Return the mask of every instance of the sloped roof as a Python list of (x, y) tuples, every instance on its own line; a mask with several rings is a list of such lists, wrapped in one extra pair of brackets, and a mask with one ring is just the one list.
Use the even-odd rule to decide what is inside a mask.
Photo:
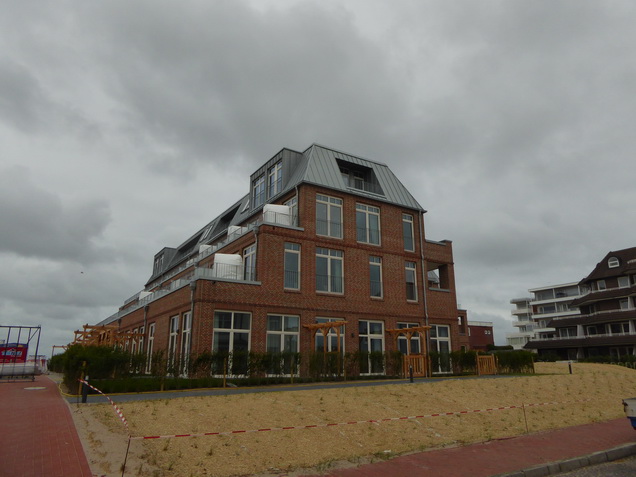
[[(624, 275), (636, 271), (636, 247), (635, 247), (625, 249), (616, 251), (611, 251), (606, 255), (602, 261), (598, 263), (592, 272), (579, 283), (584, 284), (596, 280)], [(607, 261), (612, 257), (616, 257), (619, 262), (619, 266), (617, 267), (610, 268)]]
[[(290, 185), (296, 186), (302, 182), (315, 184), (332, 189), (366, 197), (417, 210), (424, 211), (422, 207), (393, 173), (386, 164), (365, 159), (322, 146), (314, 144), (303, 153), (303, 160), (297, 170), (295, 181), (290, 181)], [(383, 193), (375, 193), (357, 189), (347, 186), (342, 178), (339, 167), (338, 160), (355, 165), (362, 166), (372, 170)]]
[[(284, 148), (273, 157), (280, 157), (285, 150), (295, 157), (289, 164), (290, 169), (284, 183), (283, 189), (270, 199), (275, 201), (303, 183), (312, 184), (338, 191), (396, 205), (415, 210), (426, 212), (393, 173), (386, 164), (373, 161), (315, 144), (313, 144), (302, 153)], [(148, 280), (146, 286), (167, 271), (177, 266), (198, 252), (200, 245), (211, 242), (218, 236), (224, 233), (230, 225), (238, 225), (244, 223), (252, 216), (260, 212), (262, 206), (251, 208), (249, 204), (251, 194), (249, 192), (221, 214), (191, 236), (175, 249), (176, 251), (168, 263), (164, 263), (161, 270), (156, 270)], [(341, 164), (349, 165), (372, 171), (372, 176), (378, 187), (373, 191), (363, 190), (349, 186), (343, 179), (340, 169)], [(259, 175), (266, 168), (262, 165), (257, 170)]]

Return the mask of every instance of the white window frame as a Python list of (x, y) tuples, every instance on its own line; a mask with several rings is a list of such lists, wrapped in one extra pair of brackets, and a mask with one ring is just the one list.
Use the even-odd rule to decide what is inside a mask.
[[(247, 350), (251, 349), (251, 335), (252, 313), (243, 311), (227, 310), (215, 310), (213, 317), (213, 336), (217, 334), (217, 332), (230, 334), (229, 347), (227, 351), (232, 352), (234, 348), (234, 334), (248, 334), (248, 346)], [(231, 327), (227, 328), (217, 327), (215, 323), (216, 321), (216, 315), (219, 313), (227, 313), (231, 314)], [(239, 314), (249, 316), (249, 328), (235, 328), (235, 316)], [(220, 351), (215, 348), (215, 338), (213, 337), (212, 344), (212, 351)]]
[(138, 352), (143, 354), (144, 350), (144, 346), (145, 342), (144, 341), (145, 331), (145, 327), (141, 326), (137, 332), (141, 335), (138, 340)]
[(150, 373), (152, 366), (152, 361), (154, 349), (154, 338), (156, 326), (156, 323), (153, 322), (148, 325), (148, 332), (147, 355), (147, 360), (146, 373)]
[(191, 350), (192, 326), (192, 316), (190, 311), (183, 313), (182, 318), (181, 347), (181, 374), (185, 376), (188, 371), (190, 354)]
[[(383, 298), (383, 281), (382, 277), (383, 273), (382, 266), (382, 258), (377, 256), (369, 256), (369, 267), (370, 289), (370, 294), (371, 298), (379, 299)], [(376, 269), (379, 277), (377, 281), (373, 280), (373, 270)], [(379, 288), (379, 293), (374, 294), (374, 283), (376, 283)]]
[(247, 281), (256, 281), (256, 253), (257, 252), (256, 243), (250, 245), (243, 250), (243, 279)]
[[(417, 279), (417, 266), (416, 262), (406, 261), (405, 264), (405, 274), (406, 294), (408, 302), (418, 302)], [(409, 298), (409, 284), (411, 283), (413, 284), (413, 290), (414, 298)], [(413, 282), (409, 282), (409, 275), (413, 276), (412, 277), (412, 281)]]
[[(379, 320), (359, 320), (358, 327), (358, 351), (370, 353), (373, 351), (385, 352), (385, 333), (384, 322)], [(372, 369), (371, 357), (369, 355), (367, 366), (368, 372), (365, 373), (361, 372), (362, 375), (369, 375), (384, 374), (384, 363), (382, 363), (381, 369)], [(380, 350), (373, 349), (373, 342), (380, 340)], [(363, 349), (362, 340), (366, 339), (366, 349)], [(376, 332), (372, 332), (372, 327), (376, 327)], [(363, 324), (365, 324), (366, 330), (362, 330)], [(377, 325), (379, 325), (379, 332), (377, 332)]]
[(290, 209), (290, 213), (292, 222), (292, 225), (297, 226), (299, 225), (298, 220), (298, 198), (297, 196), (293, 196), (288, 200), (283, 203), (283, 205), (287, 205)]
[[(343, 238), (343, 218), (342, 214), (343, 206), (343, 200), (339, 198), (329, 196), (322, 194), (316, 194), (316, 234), (322, 236), (341, 239)], [(321, 219), (319, 219), (319, 211), (324, 208), (325, 216), (325, 225), (321, 228)]]
[[(135, 355), (136, 354), (137, 344), (137, 338), (138, 337), (134, 336), (133, 337), (131, 340), (131, 355)], [(135, 328), (132, 331), (133, 334), (137, 334), (139, 329)]]
[[(344, 295), (344, 252), (340, 250), (328, 249), (329, 248), (316, 247), (316, 292)], [(325, 276), (327, 288), (325, 289), (319, 289), (319, 285), (320, 281), (318, 273), (318, 260), (326, 260), (327, 267), (326, 268), (327, 275)], [(334, 275), (334, 270), (336, 262), (340, 262), (340, 276)], [(340, 288), (339, 290), (335, 279), (340, 278)]]
[[(272, 313), (267, 315), (266, 332), (266, 351), (269, 353), (298, 353), (300, 349), (300, 315), (289, 315)], [(280, 329), (276, 329), (272, 327), (274, 317), (279, 317)], [(288, 338), (295, 338), (295, 347), (286, 347)], [(277, 342), (277, 350), (270, 349), (270, 339)], [(291, 375), (291, 370), (284, 370), (289, 371), (283, 375)], [(289, 323), (295, 319), (295, 331), (293, 324)], [(300, 370), (296, 369), (294, 374), (298, 375)]]
[[(431, 351), (435, 351), (441, 354), (440, 348), (440, 343), (447, 343), (448, 352), (449, 356), (452, 350), (451, 333), (451, 329), (449, 325), (442, 325), (432, 324), (429, 337), (430, 343)], [(437, 372), (442, 373), (451, 373), (453, 369), (443, 370), (441, 368), (441, 362), (439, 368)], [(440, 330), (446, 330), (446, 336), (440, 336)]]
[(268, 174), (268, 196), (270, 199), (282, 191), (282, 161), (279, 161), (273, 166), (269, 169)]
[(618, 258), (616, 257), (610, 257), (608, 260), (608, 267), (611, 268), (615, 268), (619, 267), (620, 263)]
[[(356, 238), (359, 243), (364, 243), (374, 245), (381, 245), (381, 234), (380, 211), (379, 207), (358, 203), (356, 205)], [(372, 227), (372, 219), (374, 216), (377, 220), (377, 229)], [(363, 224), (358, 222), (365, 222)], [(375, 232), (376, 236), (373, 236)]]
[(174, 364), (174, 361), (178, 354), (178, 339), (179, 333), (180, 315), (175, 315), (169, 318), (169, 328), (168, 351), (168, 359), (170, 364)]
[[(406, 251), (414, 252), (415, 250), (414, 222), (414, 217), (410, 214), (402, 214), (403, 233), (403, 237), (404, 249)], [(407, 248), (407, 226), (409, 231), (410, 235), (411, 248)]]
[[(284, 247), (284, 262), (283, 266), (284, 270), (284, 288), (290, 290), (300, 290), (301, 284), (301, 245), (296, 243), (289, 242), (285, 242)], [(288, 256), (296, 256), (296, 270), (292, 270), (288, 265)], [(288, 286), (288, 278), (288, 273), (295, 274), (295, 286)], [(289, 277), (294, 278), (291, 274)]]
[(254, 209), (264, 204), (265, 202), (266, 192), (265, 175), (263, 174), (253, 181), (252, 194), (252, 203)]

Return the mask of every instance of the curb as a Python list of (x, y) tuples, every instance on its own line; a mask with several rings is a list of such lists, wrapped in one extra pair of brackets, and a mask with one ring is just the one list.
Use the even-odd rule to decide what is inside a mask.
[(572, 458), (531, 467), (521, 470), (509, 473), (498, 474), (492, 477), (541, 477), (550, 476), (579, 469), (585, 467), (613, 461), (636, 455), (636, 443), (630, 443), (618, 446), (605, 451), (601, 451), (579, 457)]

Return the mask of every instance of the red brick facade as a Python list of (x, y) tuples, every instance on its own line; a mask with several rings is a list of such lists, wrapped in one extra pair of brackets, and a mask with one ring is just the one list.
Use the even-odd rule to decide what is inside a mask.
[[(259, 352), (266, 352), (267, 314), (300, 316), (299, 349), (301, 353), (309, 352), (313, 341), (312, 332), (302, 326), (315, 323), (317, 317), (342, 319), (347, 322), (344, 337), (345, 351), (357, 351), (359, 346), (359, 321), (364, 320), (383, 322), (384, 351), (396, 350), (396, 342), (385, 330), (398, 328), (398, 322), (449, 326), (450, 350), (459, 350), (466, 333), (460, 330), (456, 300), (452, 243), (427, 241), (423, 235), (423, 212), (381, 201), (371, 200), (357, 195), (304, 183), (276, 202), (280, 204), (297, 194), (298, 208), (298, 225), (290, 226), (263, 223), (216, 252), (241, 254), (246, 247), (256, 243), (256, 282), (206, 279), (200, 278), (119, 318), (121, 330), (135, 330), (155, 323), (153, 351), (168, 349), (170, 317), (192, 312), (192, 337), (190, 354), (212, 351), (214, 314), (217, 310), (251, 313), (251, 326), (249, 332), (249, 350)], [(316, 292), (316, 247), (342, 252), (343, 278), (343, 293)], [(317, 193), (342, 200), (342, 239), (317, 235), (316, 202)], [(356, 232), (356, 204), (380, 208), (380, 245), (358, 242)], [(284, 264), (285, 242), (300, 245), (300, 290), (286, 290), (284, 286)], [(369, 263), (370, 257), (380, 257), (383, 293), (381, 298), (371, 296)], [(405, 262), (416, 263), (417, 300), (408, 301), (405, 274)], [(403, 232), (403, 213), (413, 217), (414, 251), (405, 251)], [(192, 277), (196, 266), (207, 268), (214, 259), (213, 254), (185, 269), (169, 280)], [(428, 280), (428, 271), (435, 271), (439, 277), (439, 284)], [(180, 347), (181, 329), (178, 338)]]

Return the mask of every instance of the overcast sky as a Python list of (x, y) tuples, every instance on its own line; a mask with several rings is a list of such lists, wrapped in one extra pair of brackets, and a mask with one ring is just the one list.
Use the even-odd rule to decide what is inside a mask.
[(458, 298), (471, 320), (494, 321), (496, 342), (504, 344), (506, 332), (513, 332), (510, 299), (528, 295), (528, 288), (581, 280), (609, 251), (636, 246), (636, 159), (636, 3), (629, 1), (353, 1), (209, 1), (0, 1), (0, 325), (42, 325), (41, 353), (73, 340), (73, 331), (106, 318), (142, 287), (151, 274), (153, 255), (165, 246), (177, 246), (249, 190), (249, 175), (283, 147), (302, 151), (314, 142), (388, 164), (425, 209), (427, 239), (453, 241)]

